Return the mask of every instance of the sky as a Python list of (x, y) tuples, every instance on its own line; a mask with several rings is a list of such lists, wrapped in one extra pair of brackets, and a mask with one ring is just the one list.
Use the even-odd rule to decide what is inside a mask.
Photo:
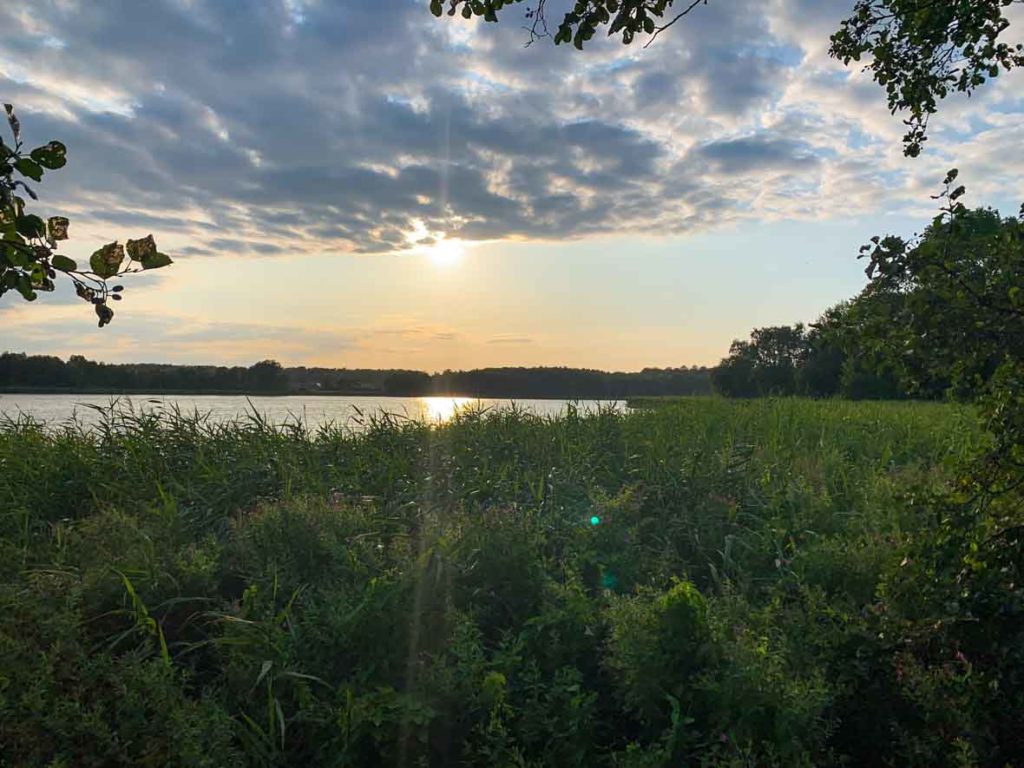
[[(1004, 75), (972, 96), (944, 101), (921, 158), (902, 156), (903, 125), (866, 74), (828, 59), (828, 42), (853, 0), (711, 0), (646, 48), (598, 38), (583, 53), (542, 40), (526, 48), (521, 6), (507, 9), (498, 24), (432, 17), (428, 0), (34, 0), (0, 4), (0, 100), (15, 104), (29, 146), (58, 138), (68, 146), (68, 166), (43, 178), (36, 213), (70, 217), (71, 237), (61, 251), (82, 260), (103, 243), (153, 234), (175, 265), (128, 279), (112, 325), (99, 330), (88, 306), (63, 289), (28, 305), (11, 292), (0, 299), (0, 349), (114, 361), (247, 364), (269, 357), (290, 365), (438, 370), (505, 365), (564, 365), (617, 370), (714, 364), (753, 327), (812, 321), (828, 306), (856, 294), (866, 282), (857, 249), (874, 234), (913, 234), (929, 221), (945, 170), (957, 166), (970, 203), (1017, 213), (1024, 191), (1024, 73)], [(1024, 29), (1024, 9), (1014, 7), (1010, 32)], [(560, 0), (549, 0), (549, 17), (559, 18)]]

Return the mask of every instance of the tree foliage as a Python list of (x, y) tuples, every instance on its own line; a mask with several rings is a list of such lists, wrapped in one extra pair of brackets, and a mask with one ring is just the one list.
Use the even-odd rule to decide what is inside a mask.
[(52, 216), (45, 220), (27, 211), (24, 195), (34, 201), (38, 200), (37, 194), (26, 180), (36, 183), (41, 182), (45, 172), (59, 170), (66, 165), (67, 148), (60, 141), (53, 141), (26, 152), (23, 145), (20, 122), (11, 104), (4, 104), (7, 120), (14, 141), (9, 146), (0, 135), (0, 296), (15, 290), (27, 301), (35, 301), (39, 292), (54, 291), (59, 274), (71, 280), (78, 296), (93, 306), (101, 329), (112, 320), (114, 313), (108, 302), (121, 300), (122, 285), (109, 285), (108, 280), (132, 273), (167, 266), (173, 261), (158, 250), (152, 235), (122, 244), (116, 241), (103, 246), (92, 254), (87, 268), (80, 268), (76, 261), (57, 252), (60, 242), (68, 239), (70, 221), (64, 216)]
[(955, 169), (945, 179), (942, 211), (920, 235), (909, 239), (896, 236), (875, 236), (860, 252), (869, 262), (866, 273), (871, 281), (860, 295), (827, 311), (818, 322), (805, 329), (802, 325), (755, 329), (749, 341), (736, 341), (712, 377), (716, 391), (729, 396), (802, 395), (884, 399), (896, 397), (978, 399), (990, 396), (999, 381), (1024, 362), (1024, 208), (1018, 218), (1005, 218), (993, 209), (969, 209), (961, 202), (966, 188), (957, 185)]
[(753, 329), (749, 341), (735, 340), (728, 354), (712, 372), (713, 391), (728, 397), (799, 396), (820, 397), (842, 397), (852, 399), (901, 399), (907, 396), (907, 389), (898, 378), (886, 358), (859, 346), (853, 324), (853, 317), (862, 311), (863, 296), (828, 309), (818, 321), (808, 326), (801, 324)]
[[(630, 44), (639, 36), (647, 36), (651, 39), (699, 6), (707, 4), (708, 0), (687, 0), (676, 5), (673, 0), (577, 0), (564, 15), (552, 38), (555, 44), (570, 43), (580, 51), (601, 27), (607, 27), (609, 36), (620, 35), (624, 44)], [(430, 7), (435, 16), (442, 16), (446, 7), (449, 17), (458, 14), (467, 19), (478, 16), (495, 23), (502, 9), (522, 2), (522, 0), (431, 0)], [(536, 0), (536, 5), (525, 12), (530, 23), (530, 42), (539, 37), (551, 37), (545, 13), (547, 0)]]
[(937, 102), (954, 92), (970, 93), (989, 79), (1024, 63), (1024, 44), (1013, 46), (999, 39), (1011, 24), (1006, 17), (1006, 9), (1022, 0), (857, 0), (853, 13), (832, 37), (830, 53), (847, 64), (869, 57), (868, 69), (878, 84), (885, 88), (891, 112), (909, 112), (908, 132), (904, 138), (906, 155), (918, 156), (925, 141), (929, 118), (937, 111)]
[(964, 480), (984, 496), (994, 488), (1019, 489), (1024, 486), (1024, 283), (1024, 205), (1018, 218), (1004, 218), (992, 209), (969, 209), (961, 202), (966, 189), (958, 184), (955, 169), (946, 177), (942, 211), (921, 237), (908, 241), (898, 237), (874, 238), (861, 252), (870, 261), (867, 272), (872, 281), (864, 293), (870, 301), (889, 307), (888, 315), (877, 314), (860, 323), (861, 343), (889, 359), (912, 390), (921, 392), (944, 384), (951, 393), (977, 401), (996, 442), (989, 460)]
[[(943, 210), (921, 237), (908, 241), (895, 237), (875, 238), (861, 254), (870, 259), (868, 296), (893, 308), (888, 318), (861, 326), (861, 341), (900, 364), (903, 379), (919, 390), (936, 381), (945, 381), (953, 393), (974, 399), (991, 437), (991, 448), (962, 467), (958, 483), (942, 495), (917, 503), (938, 522), (931, 536), (923, 537), (905, 561), (909, 567), (894, 575), (887, 589), (901, 622), (888, 630), (903, 643), (903, 653), (917, 685), (975, 722), (977, 736), (1017, 754), (1024, 745), (1018, 729), (1007, 729), (1001, 714), (1008, 708), (1019, 708), (1010, 691), (1019, 690), (1024, 679), (1024, 556), (1024, 285), (1024, 207), (1016, 220), (987, 209), (969, 210), (961, 201), (965, 191), (951, 170), (942, 194)], [(957, 680), (944, 670), (945, 658), (967, 659), (968, 677)], [(986, 693), (972, 701), (973, 691)]]
[(871, 244), (862, 247), (861, 256), (870, 260), (866, 271), (871, 281), (864, 294), (864, 308), (859, 319), (860, 341), (880, 351), (900, 367), (903, 378), (915, 391), (926, 391), (939, 380), (964, 393), (984, 392), (999, 367), (1009, 362), (1024, 360), (1024, 207), (1019, 218), (1003, 218), (995, 209), (968, 209), (961, 201), (966, 188), (956, 185), (957, 172), (952, 170), (945, 180), (944, 209), (920, 237), (909, 240), (894, 236), (872, 238)]
[(770, 395), (791, 395), (796, 393), (796, 375), (808, 352), (805, 329), (802, 323), (795, 326), (781, 326), (753, 329), (749, 341), (735, 341), (731, 344), (729, 355), (713, 373), (713, 383), (718, 392), (732, 396), (747, 397)]
[[(991, 78), (1024, 64), (1024, 44), (1011, 45), (1001, 39), (1009, 26), (1007, 8), (1024, 0), (857, 0), (851, 13), (831, 39), (830, 55), (847, 65), (865, 59), (875, 81), (886, 90), (889, 108), (894, 113), (908, 113), (905, 154), (917, 157), (926, 139), (929, 119), (937, 110), (937, 103), (953, 92), (970, 93)], [(545, 15), (547, 0), (537, 0), (527, 11), (529, 44), (542, 37), (550, 37), (556, 45), (569, 42), (580, 51), (603, 28), (608, 36), (619, 36), (625, 45), (644, 38), (646, 48), (658, 35), (710, 0), (574, 0), (551, 35)], [(431, 11), (438, 16), (445, 13), (496, 22), (501, 11), (523, 0), (430, 0)]]

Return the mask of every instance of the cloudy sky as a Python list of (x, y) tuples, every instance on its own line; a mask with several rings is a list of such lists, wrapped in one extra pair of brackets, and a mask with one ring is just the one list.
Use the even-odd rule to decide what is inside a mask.
[[(520, 9), (508, 10), (499, 25), (432, 18), (428, 0), (36, 0), (0, 4), (0, 100), (16, 104), (29, 144), (61, 139), (69, 148), (69, 165), (44, 179), (39, 213), (72, 218), (68, 255), (83, 257), (105, 242), (153, 233), (175, 266), (129, 279), (113, 325), (99, 331), (87, 306), (60, 292), (29, 306), (9, 294), (0, 301), (0, 348), (110, 360), (246, 363), (270, 356), (288, 364), (442, 369), (491, 365), (561, 364), (612, 369), (711, 364), (753, 326), (812, 320), (828, 305), (854, 294), (864, 283), (857, 247), (875, 233), (912, 234), (932, 215), (930, 198), (948, 167), (959, 166), (973, 202), (1016, 212), (1024, 192), (1024, 74), (1005, 76), (971, 98), (950, 100), (936, 119), (926, 154), (914, 161), (902, 157), (902, 122), (886, 112), (882, 89), (826, 57), (827, 42), (853, 0), (713, 0), (646, 49), (605, 40), (582, 53), (542, 42), (525, 49)], [(1012, 30), (1024, 28), (1020, 7)]]

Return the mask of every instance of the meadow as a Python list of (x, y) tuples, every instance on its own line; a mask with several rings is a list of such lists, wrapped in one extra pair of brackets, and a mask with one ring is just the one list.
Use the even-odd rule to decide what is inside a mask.
[(692, 399), (641, 402), (633, 411), (541, 417), (514, 410), (462, 414), (444, 426), (370, 415), (359, 430), (271, 425), (257, 417), (222, 425), (196, 415), (109, 413), (98, 427), (44, 427), (25, 418), (0, 423), (0, 766), (751, 766), (988, 764), (993, 735), (972, 729), (971, 711), (984, 709), (988, 681), (972, 678), (970, 660), (952, 657), (927, 666), (905, 631), (928, 610), (929, 569), (917, 555), (942, 527), (931, 503), (989, 443), (971, 407), (939, 403)]

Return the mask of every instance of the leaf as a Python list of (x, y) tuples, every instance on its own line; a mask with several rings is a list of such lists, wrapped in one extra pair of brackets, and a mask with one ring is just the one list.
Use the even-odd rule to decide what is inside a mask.
[(63, 255), (58, 254), (51, 257), (51, 265), (54, 269), (65, 272), (71, 272), (78, 271), (77, 263), (72, 259)]
[(20, 139), (20, 123), (14, 112), (12, 104), (4, 104), (4, 105), (7, 116), (8, 122), (12, 131), (16, 144)]
[(129, 239), (126, 244), (126, 250), (129, 258), (136, 261), (142, 262), (151, 257), (157, 253), (157, 246), (151, 234), (144, 238), (136, 240)]
[(260, 683), (270, 670), (273, 666), (273, 662), (269, 660), (262, 661), (260, 672), (253, 686), (254, 688), (260, 684)]
[(119, 272), (121, 264), (124, 258), (124, 248), (116, 241), (106, 245), (94, 252), (90, 258), (90, 269), (98, 276), (104, 279), (115, 275)]
[(46, 145), (33, 149), (30, 153), (30, 158), (43, 167), (51, 170), (55, 170), (63, 167), (66, 163), (66, 148), (64, 144), (58, 141), (51, 141)]
[(111, 322), (114, 314), (113, 310), (104, 303), (99, 303), (94, 305), (95, 307), (95, 311), (99, 319), (98, 323), (98, 327), (102, 328)]
[(22, 187), (29, 196), (34, 200), (38, 200), (38, 197), (34, 190), (22, 181), (18, 180), (13, 183), (12, 188)]
[(49, 236), (53, 241), (59, 241), (68, 239), (69, 220), (65, 217), (59, 216), (49, 217), (47, 225)]
[(31, 214), (18, 217), (16, 221), (16, 226), (18, 233), (27, 238), (39, 238), (45, 236), (46, 226), (42, 219), (38, 216)]
[(281, 749), (285, 749), (286, 729), (286, 721), (279, 700), (275, 697), (273, 699), (279, 725), (281, 740)]
[(157, 269), (167, 266), (173, 263), (173, 260), (168, 256), (160, 252), (156, 252), (149, 257), (140, 262), (144, 270)]
[(33, 301), (38, 297), (32, 287), (31, 279), (28, 275), (22, 274), (18, 276), (18, 281), (16, 287), (26, 301)]
[[(16, 267), (27, 267), (31, 265), (32, 259), (25, 249), (14, 247), (5, 249), (9, 263)], [(9, 238), (5, 237), (5, 241), (9, 241)], [(14, 237), (20, 237), (15, 234)]]
[(43, 170), (38, 163), (28, 158), (20, 158), (15, 163), (15, 167), (21, 174), (38, 182), (42, 180)]
[(29, 272), (33, 287), (37, 289), (44, 285), (47, 277), (46, 271), (42, 264), (35, 262), (31, 265)]

